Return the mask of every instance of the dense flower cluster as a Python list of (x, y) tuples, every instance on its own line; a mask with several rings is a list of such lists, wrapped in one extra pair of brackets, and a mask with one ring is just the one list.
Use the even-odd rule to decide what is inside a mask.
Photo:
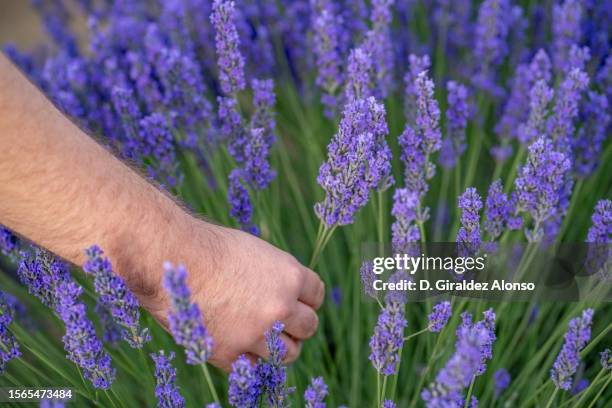
[(573, 380), (573, 376), (578, 368), (580, 361), (580, 352), (585, 346), (591, 338), (591, 330), (593, 315), (593, 309), (587, 309), (583, 311), (582, 315), (571, 320), (568, 325), (568, 329), (564, 337), (564, 343), (560, 352), (555, 361), (551, 370), (551, 378), (556, 387), (565, 390), (570, 390)]
[(4, 292), (0, 291), (0, 374), (4, 373), (8, 362), (21, 356), (21, 353), (19, 345), (13, 334), (9, 331), (9, 326), (13, 320), (14, 314), (14, 310), (8, 301)]
[(150, 341), (150, 336), (147, 328), (141, 329), (139, 323), (140, 314), (139, 309), (139, 303), (135, 296), (127, 287), (123, 279), (114, 273), (109, 259), (103, 256), (103, 252), (98, 246), (94, 245), (86, 250), (86, 254), (88, 259), (83, 266), (83, 271), (94, 276), (94, 287), (99, 297), (100, 305), (110, 313), (117, 325), (121, 326), (121, 334), (124, 340), (128, 342), (132, 347), (139, 348), (143, 347), (144, 343)]
[(429, 314), (428, 319), (429, 322), (428, 327), (429, 331), (434, 332), (440, 332), (446, 325), (452, 314), (451, 303), (447, 301), (444, 301), (434, 305), (432, 312)]
[(324, 381), (322, 377), (313, 378), (310, 384), (306, 390), (304, 396), (305, 404), (306, 408), (326, 408), (326, 405), (324, 401), (328, 393), (328, 388)]
[(5, 254), (3, 255), (9, 256), (18, 249), (19, 243), (18, 238), (8, 229), (1, 225), (0, 226), (0, 253)]
[(156, 383), (155, 394), (158, 400), (158, 406), (164, 408), (180, 408), (185, 406), (185, 402), (176, 383), (176, 369), (170, 364), (174, 357), (174, 353), (167, 354), (162, 350), (157, 353), (152, 353), (150, 357), (154, 360), (155, 366), (155, 373)]
[(258, 406), (259, 399), (261, 392), (260, 383), (257, 374), (257, 369), (249, 360), (245, 355), (241, 355), (232, 365), (232, 371), (229, 376), (229, 381), (228, 400), (231, 406), (238, 408), (253, 408)]
[(443, 141), (440, 153), (440, 165), (446, 169), (453, 168), (465, 150), (466, 146), (465, 135), (469, 113), (468, 99), (468, 92), (465, 86), (454, 81), (448, 81), (447, 86), (448, 95), (447, 100), (448, 108), (446, 112), (446, 136)]
[(63, 338), (65, 349), (68, 353), (67, 357), (82, 369), (84, 377), (90, 380), (95, 388), (109, 389), (115, 378), (115, 371), (111, 364), (111, 358), (103, 348), (103, 344), (97, 337), (93, 323), (87, 317), (85, 304), (78, 301), (83, 289), (74, 282), (60, 282), (56, 289), (57, 302), (56, 311), (66, 327), (66, 332)]
[(169, 263), (165, 263), (164, 268), (165, 272), (163, 284), (171, 299), (172, 307), (168, 315), (169, 328), (177, 343), (185, 348), (187, 357), (187, 363), (195, 365), (207, 363), (206, 362), (212, 353), (213, 341), (204, 324), (199, 307), (195, 303), (191, 303), (190, 296), (190, 291), (187, 285), (187, 270), (181, 265), (175, 267)]
[(377, 323), (370, 341), (370, 348), (371, 352), (369, 358), (376, 370), (381, 374), (385, 376), (396, 374), (399, 366), (399, 351), (402, 346), (404, 337), (404, 330), (407, 325), (407, 322), (404, 316), (404, 304), (397, 302), (387, 302), (379, 315)]
[(390, 183), (390, 150), (385, 140), (388, 130), (385, 119), (385, 108), (376, 101), (374, 96), (349, 103), (345, 107), (338, 131), (328, 146), (328, 160), (321, 165), (317, 180), (326, 192), (325, 201), (315, 204), (315, 213), (328, 226), (351, 224), (357, 211), (366, 204), (372, 190), (387, 187)]
[(459, 254), (474, 254), (478, 252), (481, 243), (480, 222), (480, 211), (482, 208), (482, 200), (475, 188), (470, 187), (459, 197), (458, 206), (462, 211), (461, 220), (461, 226), (457, 234), (456, 240), (459, 245)]
[(485, 215), (484, 228), (489, 236), (490, 241), (494, 241), (502, 234), (511, 214), (512, 208), (510, 201), (507, 196), (503, 191), (503, 186), (501, 180), (498, 179), (491, 183), (487, 195), (485, 207)]

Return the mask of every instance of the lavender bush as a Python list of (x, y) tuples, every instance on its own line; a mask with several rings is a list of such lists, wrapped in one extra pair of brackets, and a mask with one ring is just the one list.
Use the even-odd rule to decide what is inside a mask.
[[(612, 399), (609, 304), (579, 298), (574, 302), (489, 302), (445, 294), (423, 300), (400, 291), (376, 292), (374, 263), (361, 255), (362, 244), (374, 242), (379, 253), (420, 255), (424, 243), (451, 242), (461, 256), (484, 255), (494, 259), (502, 248), (516, 248), (511, 259), (520, 275), (532, 267), (539, 247), (553, 248), (562, 243), (588, 243), (587, 273), (610, 292), (612, 258), (612, 145), (610, 141), (612, 94), (610, 20), (606, 2), (570, 0), (535, 2), (509, 0), (457, 1), (344, 0), (236, 1), (224, 0), (32, 1), (47, 35), (45, 46), (27, 50), (7, 43), (4, 51), (61, 110), (195, 212), (273, 242), (322, 274), (330, 295), (319, 313), (319, 334), (305, 343), (299, 361), (286, 367), (283, 322), (277, 322), (264, 333), (270, 357), (238, 356), (227, 375), (208, 364), (216, 345), (207, 328), (208, 319), (190, 297), (189, 270), (166, 262), (163, 289), (171, 305), (165, 330), (141, 305), (98, 246), (85, 247), (87, 260), (82, 273), (0, 224), (0, 387), (71, 387), (75, 399), (66, 406), (255, 407), (499, 407), (512, 406), (607, 407)], [(400, 268), (383, 277), (387, 283), (415, 282), (419, 278)], [(44, 400), (40, 406), (64, 406), (65, 401)], [(87, 27), (87, 35), (70, 30), (72, 26)]]

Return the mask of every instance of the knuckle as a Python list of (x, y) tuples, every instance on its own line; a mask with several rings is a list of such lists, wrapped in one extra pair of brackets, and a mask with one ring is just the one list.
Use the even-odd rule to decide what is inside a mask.
[(318, 327), (319, 321), (319, 319), (316, 313), (313, 312), (308, 314), (310, 315), (305, 319), (304, 318), (303, 327), (304, 332), (306, 335), (306, 337), (310, 337), (314, 335)]
[(274, 320), (286, 321), (289, 316), (290, 316), (292, 311), (290, 306), (285, 302), (278, 302), (272, 309), (272, 316)]

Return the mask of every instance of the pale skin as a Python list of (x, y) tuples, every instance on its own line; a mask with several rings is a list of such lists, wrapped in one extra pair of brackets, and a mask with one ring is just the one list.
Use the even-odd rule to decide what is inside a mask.
[(87, 135), (67, 118), (0, 53), (0, 223), (26, 238), (77, 265), (85, 262), (84, 249), (93, 244), (99, 245), (111, 260), (116, 271), (136, 294), (143, 306), (164, 324), (170, 304), (161, 285), (164, 261), (184, 264), (189, 272), (189, 283), (193, 299), (199, 305), (215, 344), (211, 363), (227, 371), (240, 354), (245, 353), (252, 357), (267, 355), (263, 333), (278, 319), (286, 325), (282, 337), (288, 348), (287, 362), (295, 360), (300, 352), (301, 342), (314, 334), (318, 325), (317, 311), (324, 299), (324, 286), (317, 274), (300, 264), (293, 256), (247, 233), (213, 224), (194, 217)]

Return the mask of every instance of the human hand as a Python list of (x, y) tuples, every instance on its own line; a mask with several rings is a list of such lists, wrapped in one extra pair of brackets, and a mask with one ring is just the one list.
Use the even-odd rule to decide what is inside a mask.
[[(189, 274), (188, 283), (192, 293), (192, 300), (200, 306), (207, 327), (214, 340), (213, 354), (210, 363), (228, 371), (233, 361), (243, 352), (253, 357), (268, 355), (264, 334), (277, 319), (285, 324), (285, 332), (281, 336), (287, 347), (286, 361), (291, 362), (299, 356), (302, 341), (310, 337), (317, 331), (318, 319), (315, 310), (319, 308), (324, 298), (324, 286), (317, 274), (302, 265), (292, 256), (256, 237), (241, 231), (216, 226), (193, 219), (192, 235), (184, 242), (190, 242), (177, 260), (185, 264)], [(161, 323), (165, 323), (169, 302), (164, 291), (155, 291), (156, 297), (143, 303)]]

